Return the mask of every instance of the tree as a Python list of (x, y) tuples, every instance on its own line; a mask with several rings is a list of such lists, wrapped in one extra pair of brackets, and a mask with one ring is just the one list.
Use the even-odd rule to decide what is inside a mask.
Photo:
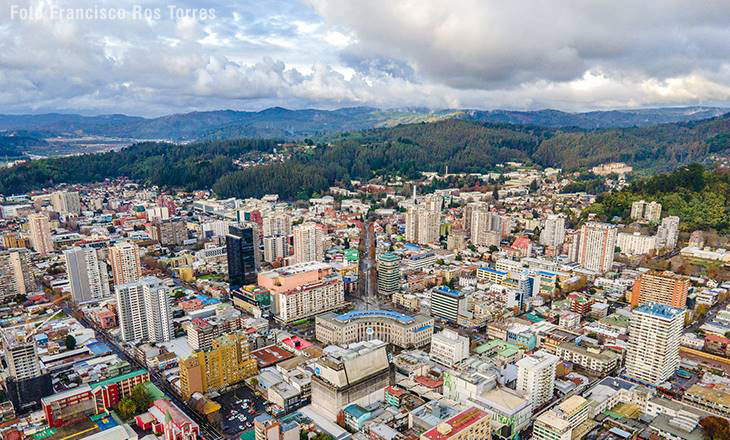
[(139, 384), (133, 388), (130, 398), (134, 402), (135, 406), (139, 411), (143, 411), (148, 409), (152, 404), (152, 398), (148, 392), (143, 384)]
[(704, 430), (706, 435), (705, 438), (709, 440), (722, 440), (730, 438), (730, 422), (726, 419), (715, 416), (709, 416), (700, 420), (699, 424), (701, 425)]
[(68, 334), (65, 339), (65, 346), (67, 350), (71, 350), (75, 349), (77, 343), (73, 335), (69, 334)]
[(115, 410), (120, 417), (124, 420), (128, 420), (132, 417), (137, 413), (137, 408), (135, 402), (131, 398), (127, 397), (119, 402), (115, 408)]
[(538, 186), (537, 179), (533, 179), (529, 186), (529, 192), (532, 193), (536, 192), (538, 190)]

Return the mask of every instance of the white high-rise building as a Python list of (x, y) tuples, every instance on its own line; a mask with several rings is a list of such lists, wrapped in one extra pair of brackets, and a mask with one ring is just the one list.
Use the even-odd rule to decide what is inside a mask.
[(66, 264), (66, 271), (71, 290), (72, 300), (76, 303), (80, 303), (102, 299), (111, 295), (108, 276), (107, 263), (98, 258), (98, 253), (96, 249), (88, 247), (84, 248), (80, 247), (75, 247), (64, 251), (64, 255)]
[(112, 268), (112, 272), (115, 285), (125, 284), (139, 280), (142, 276), (141, 271), (141, 264), (138, 246), (130, 241), (125, 241), (117, 243), (109, 248), (109, 260)]
[(430, 357), (434, 361), (444, 366), (451, 367), (465, 359), (469, 356), (469, 338), (461, 335), (454, 331), (449, 329), (445, 329), (441, 332), (433, 335), (431, 341)]
[(617, 234), (617, 238), (616, 245), (620, 250), (622, 254), (633, 256), (634, 255), (642, 255), (647, 254), (655, 249), (656, 249), (656, 236), (651, 236), (643, 235), (638, 232), (630, 233), (621, 232)]
[(51, 194), (51, 203), (54, 210), (55, 211), (62, 214), (79, 214), (81, 211), (80, 198), (78, 192), (58, 191)]
[(604, 273), (610, 270), (614, 259), (617, 236), (617, 229), (615, 225), (605, 223), (593, 222), (588, 222), (582, 226), (580, 235), (578, 259), (578, 263), (584, 268), (595, 271), (600, 273)]
[(649, 222), (658, 223), (661, 218), (662, 205), (654, 201), (648, 203), (643, 200), (632, 202), (630, 217), (636, 220), (645, 220)]
[(323, 261), (324, 257), (324, 239), (322, 230), (318, 225), (312, 222), (309, 222), (293, 227), (293, 237), (294, 257), (297, 263), (301, 263), (313, 261)]
[(471, 240), (474, 245), (479, 246), (499, 246), (500, 242), (503, 237), (502, 232), (502, 220), (499, 214), (482, 209), (473, 209), (471, 215)]
[(262, 231), (264, 237), (279, 236), (289, 236), (292, 232), (291, 218), (287, 213), (281, 212), (273, 212), (262, 217)]
[(438, 242), (440, 235), (440, 209), (429, 209), (439, 207), (438, 200), (440, 198), (431, 200), (427, 204), (418, 206), (413, 206), (409, 208), (405, 215), (406, 225), (406, 241), (425, 245)]
[(678, 237), (679, 217), (675, 216), (668, 216), (663, 219), (660, 226), (658, 227), (656, 237), (656, 247), (660, 249), (662, 248), (673, 249), (676, 247)]
[(163, 342), (171, 340), (174, 336), (172, 321), (172, 313), (168, 289), (158, 277), (145, 277), (140, 280), (125, 284), (115, 286), (117, 305), (117, 310), (122, 339), (126, 342), (137, 342), (142, 341)]
[(278, 258), (285, 258), (289, 256), (289, 236), (279, 236), (263, 237), (264, 253), (264, 260), (270, 263)]
[(560, 358), (544, 350), (540, 350), (531, 355), (527, 355), (517, 362), (518, 371), (517, 386), (517, 391), (526, 396), (532, 405), (533, 411), (537, 408), (550, 401), (553, 396), (556, 372), (556, 368)]
[(551, 247), (557, 247), (563, 244), (565, 240), (565, 218), (560, 215), (549, 215), (545, 221), (544, 226), (540, 234), (540, 244)]
[(43, 256), (50, 254), (53, 250), (53, 246), (51, 238), (50, 225), (48, 217), (44, 214), (32, 214), (28, 216), (30, 237), (33, 248), (36, 252)]
[(684, 309), (651, 302), (647, 302), (633, 310), (629, 326), (629, 335), (626, 360), (625, 364), (627, 376), (652, 385), (657, 386), (669, 379), (680, 366), (679, 348), (684, 324)]

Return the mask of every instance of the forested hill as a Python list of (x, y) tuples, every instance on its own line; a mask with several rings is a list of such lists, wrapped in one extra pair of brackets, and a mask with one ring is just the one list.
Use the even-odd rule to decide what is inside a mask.
[(286, 198), (303, 197), (315, 191), (321, 191), (337, 181), (368, 178), (375, 174), (394, 173), (414, 178), (421, 171), (443, 171), (448, 164), (450, 172), (481, 172), (491, 170), (497, 164), (510, 160), (531, 161), (544, 166), (558, 166), (569, 170), (619, 159), (652, 170), (673, 169), (683, 164), (702, 160), (711, 153), (730, 152), (730, 115), (704, 121), (661, 125), (653, 127), (593, 130), (559, 130), (527, 126), (483, 124), (456, 119), (342, 133), (331, 139), (329, 144), (297, 152), (287, 161), (239, 169), (232, 161), (250, 153), (272, 151), (278, 142), (270, 140), (215, 141), (184, 145), (160, 143), (141, 143), (117, 152), (33, 161), (10, 169), (0, 170), (0, 194), (11, 194), (23, 192), (62, 182), (80, 183), (125, 176), (151, 184), (189, 189), (213, 189), (220, 196), (258, 196), (274, 192)]

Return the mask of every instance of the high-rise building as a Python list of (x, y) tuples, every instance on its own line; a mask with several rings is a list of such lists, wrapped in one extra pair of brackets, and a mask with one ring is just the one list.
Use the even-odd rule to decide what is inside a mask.
[(12, 250), (0, 252), (0, 299), (20, 294), (23, 295), (35, 291), (37, 287), (33, 270), (30, 259), (30, 251), (26, 249), (10, 249)]
[(448, 232), (447, 243), (447, 250), (460, 251), (466, 249), (466, 233), (464, 229), (458, 228), (453, 228)]
[(504, 236), (504, 225), (501, 216), (497, 213), (488, 211), (485, 209), (474, 209), (471, 215), (471, 240), (474, 245), (479, 246), (498, 246)]
[(626, 360), (625, 364), (627, 376), (647, 384), (658, 386), (670, 378), (680, 366), (679, 348), (684, 322), (684, 309), (651, 302), (647, 302), (632, 311), (629, 327), (629, 335)]
[(453, 322), (457, 322), (461, 303), (464, 299), (464, 294), (457, 290), (452, 290), (445, 286), (440, 286), (435, 288), (431, 289), (431, 315), (435, 318), (444, 319)]
[(658, 223), (661, 218), (662, 205), (653, 201), (648, 203), (643, 200), (632, 202), (630, 217), (636, 220), (645, 220), (649, 222)]
[(560, 215), (549, 215), (545, 221), (544, 226), (540, 234), (540, 244), (551, 247), (557, 247), (563, 244), (565, 240), (565, 218)]
[(318, 262), (324, 260), (324, 239), (322, 229), (316, 223), (308, 222), (293, 227), (293, 236), (294, 258), (297, 263), (313, 262), (312, 261)]
[(102, 299), (111, 295), (108, 276), (107, 263), (98, 258), (98, 252), (95, 248), (87, 247), (74, 247), (64, 251), (64, 255), (66, 266), (66, 271), (70, 286), (72, 296), (72, 300), (76, 303), (80, 303)]
[(178, 246), (183, 244), (188, 237), (188, 232), (185, 222), (180, 220), (169, 219), (162, 221), (157, 221), (148, 224), (146, 228), (151, 238), (158, 241), (162, 246)]
[(117, 302), (117, 309), (122, 339), (127, 342), (137, 342), (142, 341), (163, 342), (171, 340), (174, 336), (172, 321), (172, 312), (170, 304), (169, 290), (158, 277), (145, 277), (140, 280), (115, 286), (115, 290)]
[(213, 340), (209, 351), (197, 351), (188, 357), (180, 361), (180, 388), (183, 399), (187, 401), (194, 392), (205, 393), (227, 387), (247, 379), (259, 373), (256, 360), (251, 357), (248, 337), (245, 332), (223, 334)]
[(517, 362), (518, 372), (517, 386), (516, 390), (526, 396), (532, 405), (533, 411), (549, 401), (553, 397), (556, 368), (560, 358), (544, 350), (539, 350), (531, 355), (526, 356)]
[(433, 335), (431, 341), (430, 356), (433, 361), (450, 368), (465, 359), (469, 356), (469, 338), (449, 329), (445, 329), (441, 332)]
[(663, 219), (660, 226), (658, 227), (656, 237), (656, 247), (659, 249), (663, 248), (670, 249), (674, 249), (677, 244), (679, 231), (678, 230), (680, 218), (676, 216), (668, 216)]
[(615, 225), (605, 223), (593, 222), (588, 222), (581, 227), (578, 258), (578, 263), (584, 268), (600, 273), (604, 273), (610, 270), (613, 262), (617, 236), (617, 229)]
[(262, 232), (264, 237), (285, 236), (289, 236), (292, 232), (291, 218), (286, 212), (272, 212), (262, 217)]
[(142, 276), (140, 256), (138, 246), (130, 241), (119, 242), (109, 248), (109, 260), (112, 270), (114, 285), (118, 285), (130, 283), (139, 280)]
[(21, 329), (11, 328), (2, 331), (2, 345), (8, 369), (8, 375), (18, 381), (39, 377), (42, 373), (37, 347), (35, 341), (32, 337), (28, 337), (27, 333)]
[(289, 256), (289, 236), (278, 235), (280, 236), (263, 237), (264, 255), (264, 261), (270, 263), (278, 258), (285, 258)]
[(421, 244), (430, 244), (438, 242), (439, 238), (440, 215), (440, 211), (431, 210), (424, 207), (412, 207), (406, 213), (406, 240), (410, 242)]
[(55, 211), (62, 214), (80, 214), (81, 210), (80, 199), (78, 192), (58, 191), (51, 194), (51, 203), (54, 210)]
[(469, 234), (471, 233), (472, 227), (471, 225), (473, 212), (476, 210), (488, 211), (488, 205), (484, 202), (471, 202), (464, 206), (463, 214), (462, 219), (463, 217), (464, 228), (465, 232)]
[(50, 225), (48, 217), (44, 214), (32, 214), (28, 216), (29, 227), (29, 231), (33, 248), (37, 252), (43, 256), (50, 254), (53, 250), (53, 244), (51, 238)]
[(689, 279), (669, 271), (663, 272), (653, 272), (643, 273), (635, 282), (632, 291), (631, 300), (631, 304), (635, 307), (648, 302), (653, 302), (665, 305), (682, 308), (686, 306), (687, 295), (690, 284)]
[(226, 248), (228, 267), (228, 271), (230, 290), (236, 290), (244, 285), (256, 283), (256, 275), (260, 267), (260, 259), (258, 243), (258, 233), (257, 228), (252, 224), (246, 226), (238, 224), (229, 226), (229, 231), (226, 237)]
[(389, 296), (399, 291), (401, 282), (400, 273), (400, 258), (394, 254), (389, 252), (386, 252), (379, 255), (377, 266), (377, 277), (378, 293), (380, 294)]

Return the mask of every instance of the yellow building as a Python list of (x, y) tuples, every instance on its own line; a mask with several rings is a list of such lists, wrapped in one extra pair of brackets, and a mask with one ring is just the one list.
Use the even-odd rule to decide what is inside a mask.
[(258, 370), (256, 361), (251, 357), (247, 337), (243, 332), (225, 334), (212, 341), (212, 349), (206, 352), (198, 351), (180, 362), (180, 385), (182, 397), (187, 401), (194, 392), (205, 393), (209, 391), (223, 388), (242, 381), (257, 374)]
[(174, 269), (179, 279), (185, 282), (191, 282), (195, 280), (193, 272), (193, 268), (190, 266), (182, 266)]

